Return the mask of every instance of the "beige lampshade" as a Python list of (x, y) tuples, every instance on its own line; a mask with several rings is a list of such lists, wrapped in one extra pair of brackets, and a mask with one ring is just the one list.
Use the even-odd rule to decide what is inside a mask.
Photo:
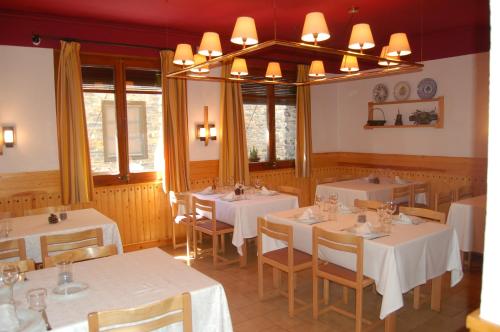
[(309, 71), (309, 76), (312, 77), (325, 77), (325, 71), (323, 62), (320, 60), (313, 60), (311, 63)]
[(192, 51), (191, 45), (187, 44), (178, 44), (175, 51), (173, 63), (179, 65), (190, 65), (194, 64), (193, 52)]
[(342, 61), (341, 65), (340, 70), (344, 72), (350, 72), (359, 71), (359, 67), (358, 65), (357, 58), (354, 56), (348, 55), (344, 55)]
[(231, 75), (239, 76), (243, 76), (248, 75), (248, 71), (245, 59), (241, 58), (234, 58), (233, 63), (231, 69)]
[(278, 62), (269, 62), (267, 68), (265, 77), (274, 79), (275, 78), (281, 78), (282, 76), (280, 65)]
[(205, 32), (203, 35), (201, 43), (198, 52), (199, 54), (210, 57), (214, 57), (222, 55), (222, 49), (218, 33), (214, 32)]
[(302, 36), (301, 39), (306, 42), (318, 42), (326, 40), (330, 38), (330, 33), (323, 13), (319, 12), (312, 12), (307, 14), (305, 20), (302, 32)]
[(348, 48), (356, 50), (361, 50), (373, 48), (375, 45), (369, 24), (365, 23), (361, 23), (354, 25), (351, 34)]
[(241, 45), (253, 45), (258, 43), (258, 38), (254, 19), (250, 17), (238, 17), (232, 34), (231, 41), (233, 43)]
[(389, 56), (403, 56), (411, 54), (411, 50), (408, 39), (406, 33), (395, 33), (391, 35), (387, 54)]
[(389, 46), (384, 46), (382, 49), (380, 56), (380, 58), (385, 58), (379, 60), (378, 64), (382, 66), (394, 66), (398, 64), (397, 62), (393, 62), (389, 60), (399, 60), (399, 57), (391, 57), (387, 55), (388, 47)]
[[(200, 54), (195, 54), (194, 57), (194, 65), (196, 65), (201, 64), (206, 62), (206, 57)], [(197, 68), (191, 69), (192, 72), (197, 73), (206, 73), (210, 71), (208, 64)]]

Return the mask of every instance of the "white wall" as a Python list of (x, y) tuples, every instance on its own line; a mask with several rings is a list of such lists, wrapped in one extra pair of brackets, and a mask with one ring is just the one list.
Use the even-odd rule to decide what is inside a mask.
[(51, 170), (58, 169), (59, 165), (58, 160), (57, 133), (55, 107), (54, 69), (52, 49), (47, 49), (24, 47), (0, 46), (0, 125), (12, 124), (16, 126), (17, 142), (15, 148), (4, 148), (4, 154), (0, 156), (0, 173)]
[(338, 130), (337, 93), (337, 89), (336, 85), (328, 84), (311, 86), (311, 112), (313, 153), (330, 152), (337, 151), (338, 143), (337, 134)]
[[(423, 72), (388, 77), (325, 85), (313, 87), (311, 95), (320, 99), (313, 101), (312, 108), (314, 129), (320, 128), (324, 133), (313, 133), (313, 152), (322, 152), (326, 146), (334, 151), (407, 154), (444, 156), (487, 157), (487, 134), (489, 57), (488, 53), (482, 53), (424, 62)], [(372, 89), (378, 83), (385, 83), (389, 89), (389, 100), (394, 100), (393, 93), (394, 86), (401, 81), (408, 81), (412, 88), (410, 99), (418, 99), (416, 90), (419, 81), (428, 76), (436, 80), (438, 87), (437, 96), (445, 96), (444, 128), (405, 128), (364, 130), (363, 126), (367, 119), (367, 103), (372, 100)], [(395, 113), (386, 110), (387, 124), (394, 124)], [(330, 136), (337, 136), (329, 139), (330, 145), (325, 144), (328, 137), (324, 137), (327, 129)], [(337, 98), (336, 106), (332, 106), (333, 95)], [(336, 119), (336, 124), (332, 123), (332, 119)], [(399, 106), (395, 104), (394, 111)]]

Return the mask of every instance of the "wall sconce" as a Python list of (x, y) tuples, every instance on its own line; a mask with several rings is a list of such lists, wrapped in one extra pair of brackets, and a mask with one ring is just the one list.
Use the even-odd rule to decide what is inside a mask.
[(205, 146), (207, 146), (209, 142), (209, 140), (216, 140), (216, 129), (214, 124), (209, 124), (208, 121), (208, 106), (204, 106), (204, 123), (202, 124), (196, 124), (196, 138), (200, 140), (201, 141), (205, 142)]
[(15, 130), (14, 126), (4, 126), (2, 129), (3, 142), (6, 147), (14, 147), (15, 143)]

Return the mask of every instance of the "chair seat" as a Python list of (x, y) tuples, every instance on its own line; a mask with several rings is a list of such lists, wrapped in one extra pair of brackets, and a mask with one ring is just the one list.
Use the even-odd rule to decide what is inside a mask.
[[(287, 247), (269, 252), (263, 254), (263, 256), (267, 258), (277, 262), (284, 265), (288, 265), (288, 248)], [(312, 256), (297, 249), (293, 249), (294, 263), (293, 261), (294, 266), (300, 265), (308, 262), (312, 262)]]
[[(202, 217), (204, 218), (197, 218), (197, 220), (196, 227), (200, 227), (205, 229), (209, 231), (212, 231), (212, 220), (207, 218)], [(215, 231), (222, 231), (231, 229), (235, 228), (231, 225), (223, 222), (217, 221), (215, 222), (216, 227)]]
[[(356, 282), (356, 272), (345, 268), (341, 266), (331, 263), (327, 263), (329, 264), (320, 264), (318, 265), (318, 269), (323, 272), (348, 280), (354, 282)], [(373, 282), (374, 281), (370, 278), (363, 276), (363, 284), (369, 284)]]
[(174, 221), (176, 224), (185, 223), (190, 223), (191, 221), (191, 219), (186, 215), (179, 215), (177, 216), (176, 216)]

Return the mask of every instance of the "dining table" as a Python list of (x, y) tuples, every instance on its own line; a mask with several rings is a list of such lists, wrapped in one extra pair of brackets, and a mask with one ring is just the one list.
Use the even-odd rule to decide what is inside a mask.
[[(45, 288), (48, 292), (46, 313), (53, 332), (88, 332), (87, 317), (89, 313), (117, 309), (139, 307), (187, 292), (191, 295), (192, 323), (193, 331), (208, 332), (232, 332), (232, 323), (224, 288), (220, 283), (190, 267), (158, 248), (151, 248), (73, 264), (73, 278), (75, 283), (85, 284), (88, 288), (76, 293), (63, 295), (55, 294), (52, 290), (57, 286), (58, 272), (56, 267), (26, 272), (27, 280), (14, 284), (14, 298), (19, 309), (27, 308), (26, 294), (30, 289)], [(161, 329), (161, 331), (183, 331), (182, 324), (180, 322)]]
[(447, 224), (451, 226), (456, 230), (458, 237), (460, 249), (463, 252), (470, 252), (483, 253), (484, 247), (484, 237), (486, 218), (486, 195), (482, 195), (459, 200), (451, 203), (447, 218)]
[(2, 219), (1, 223), (10, 223), (11, 230), (8, 235), (0, 238), (0, 243), (4, 241), (21, 238), (25, 240), (27, 258), (32, 259), (38, 263), (42, 262), (40, 240), (40, 236), (59, 234), (63, 234), (84, 231), (89, 229), (100, 228), (103, 230), (103, 245), (108, 245), (112, 244), (116, 245), (118, 253), (123, 253), (123, 246), (119, 230), (116, 222), (106, 216), (93, 208), (81, 209), (66, 211), (67, 216), (65, 220), (61, 220), (57, 223), (52, 224), (48, 222), (49, 213)]
[[(390, 201), (392, 197), (393, 188), (422, 183), (417, 181), (409, 181), (403, 180), (397, 181), (393, 178), (381, 177), (379, 179), (379, 183), (373, 183), (368, 180), (368, 178), (360, 178), (349, 180), (320, 184), (316, 186), (316, 195), (326, 198), (332, 194), (336, 194), (340, 203), (349, 206), (353, 206), (355, 199), (366, 200), (375, 200), (383, 202)], [(419, 193), (415, 195), (415, 202), (421, 204), (427, 204), (428, 196), (424, 193)]]
[[(451, 271), (451, 286), (455, 286), (463, 277), (459, 246), (456, 232), (454, 228), (447, 225), (429, 221), (416, 224), (404, 224), (400, 223), (392, 225), (390, 233), (386, 233), (364, 241), (364, 256), (363, 269), (364, 275), (373, 279), (375, 283), (377, 292), (382, 295), (380, 319), (386, 319), (386, 330), (391, 331), (395, 325), (395, 313), (404, 306), (403, 295), (417, 286), (425, 284), (428, 280), (432, 280), (432, 290), (431, 307), (435, 310), (440, 310), (441, 293), (441, 277), (446, 271)], [(338, 232), (352, 234), (348, 230), (357, 224), (358, 213), (340, 213), (312, 222), (301, 219), (305, 211), (314, 207), (303, 208), (283, 211), (266, 215), (266, 220), (289, 225), (293, 227), (293, 246), (297, 249), (312, 255), (312, 233), (313, 227), (318, 227), (331, 232)], [(321, 247), (319, 251), (319, 258), (326, 261), (339, 265), (351, 270), (355, 270), (355, 258), (352, 254)], [(284, 242), (264, 236), (262, 242), (264, 253), (285, 247)], [(378, 213), (371, 211), (365, 211), (367, 223), (375, 226), (378, 222)]]
[[(245, 239), (255, 238), (257, 235), (257, 218), (262, 217), (269, 213), (297, 208), (299, 205), (297, 196), (271, 191), (264, 193), (258, 190), (255, 190), (230, 200), (223, 199), (230, 191), (226, 191), (209, 194), (197, 192), (191, 193), (195, 196), (201, 199), (215, 201), (216, 217), (217, 220), (234, 226), (234, 230), (232, 240), (232, 244), (236, 247), (241, 259), (241, 266), (246, 265), (246, 243)], [(209, 214), (203, 211), (197, 212), (207, 217), (211, 217)]]

